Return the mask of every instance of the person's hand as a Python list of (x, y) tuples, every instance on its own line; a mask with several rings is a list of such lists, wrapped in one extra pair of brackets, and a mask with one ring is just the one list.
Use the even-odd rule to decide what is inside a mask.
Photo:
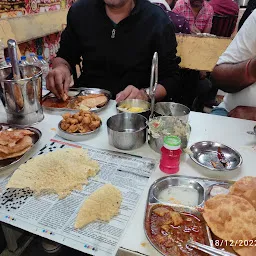
[(69, 68), (65, 65), (59, 65), (49, 72), (46, 78), (46, 83), (47, 89), (51, 91), (57, 98), (62, 99), (65, 101), (67, 98), (67, 96), (71, 81), (71, 74)]
[(145, 91), (146, 90), (142, 89), (140, 90), (132, 85), (128, 85), (123, 91), (119, 92), (116, 96), (116, 101), (118, 102), (122, 101), (126, 99), (139, 99), (148, 101), (149, 100), (148, 96)]
[(230, 117), (243, 119), (252, 120), (256, 121), (256, 107), (240, 106), (238, 106), (229, 112), (228, 116)]
[(191, 33), (195, 34), (200, 33), (202, 32), (194, 25), (191, 27)]

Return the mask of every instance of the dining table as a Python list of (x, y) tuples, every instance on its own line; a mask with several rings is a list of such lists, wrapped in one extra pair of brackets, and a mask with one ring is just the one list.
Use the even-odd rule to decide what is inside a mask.
[[(215, 171), (207, 169), (193, 162), (187, 153), (183, 153), (180, 162), (180, 169), (177, 175), (181, 175), (193, 177), (203, 177), (212, 178), (220, 180), (237, 180), (245, 176), (255, 176), (256, 140), (256, 136), (247, 133), (247, 131), (252, 131), (256, 123), (252, 121), (195, 112), (191, 111), (189, 115), (189, 123), (191, 127), (191, 132), (188, 143), (188, 147), (197, 142), (204, 141), (212, 141), (224, 144), (236, 150), (241, 154), (243, 161), (241, 167), (230, 171)], [(156, 168), (152, 173), (143, 192), (140, 197), (138, 204), (120, 240), (119, 247), (116, 255), (161, 255), (154, 248), (147, 239), (144, 230), (144, 218), (148, 192), (151, 184), (158, 179), (168, 175), (159, 170), (159, 163), (161, 155), (153, 151), (150, 147), (147, 142), (141, 147), (137, 149), (129, 151), (123, 151), (115, 148), (109, 144), (106, 120), (117, 113), (115, 100), (110, 100), (106, 108), (97, 113), (100, 117), (102, 121), (102, 125), (98, 133), (88, 139), (80, 142), (82, 144), (101, 149), (121, 152), (125, 152), (130, 154), (154, 159), (156, 163)], [(52, 138), (58, 133), (58, 123), (63, 117), (58, 113), (44, 111), (44, 120), (32, 126), (37, 128), (42, 132), (42, 136), (39, 142), (27, 158), (34, 155), (37, 152)], [(23, 160), (10, 167), (0, 172), (0, 180), (8, 176), (21, 164), (28, 159), (21, 159)], [(3, 106), (1, 104), (0, 109), (0, 123), (6, 122), (6, 114)]]

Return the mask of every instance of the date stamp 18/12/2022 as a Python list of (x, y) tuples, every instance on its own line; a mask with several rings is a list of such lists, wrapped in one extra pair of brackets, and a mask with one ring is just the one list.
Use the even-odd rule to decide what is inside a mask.
[(214, 246), (217, 247), (227, 246), (234, 247), (236, 246), (241, 247), (249, 247), (247, 246), (251, 247), (255, 246), (256, 248), (256, 239), (252, 239), (250, 240), (213, 240), (211, 241)]

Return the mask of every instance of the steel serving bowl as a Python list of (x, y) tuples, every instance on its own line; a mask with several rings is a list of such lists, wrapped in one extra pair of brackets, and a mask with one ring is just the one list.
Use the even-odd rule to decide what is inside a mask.
[(159, 102), (155, 104), (154, 111), (155, 116), (173, 116), (177, 118), (178, 118), (185, 123), (189, 122), (188, 121), (190, 110), (189, 108), (184, 105), (178, 103), (168, 102)]
[(144, 144), (146, 140), (146, 136), (147, 120), (143, 115), (132, 113), (121, 113), (110, 117), (107, 121), (107, 128), (108, 132), (109, 144), (119, 149), (126, 150), (132, 150), (140, 147)]
[[(198, 142), (194, 144), (190, 147), (191, 152), (190, 157), (197, 164), (214, 171), (231, 171), (241, 166), (243, 159), (242, 161), (242, 156), (234, 149), (223, 144), (215, 142), (209, 141), (201, 141), (203, 142)], [(218, 152), (222, 153), (227, 163), (225, 167), (221, 162), (218, 156)]]
[[(146, 101), (138, 99), (128, 99), (123, 101), (122, 101), (116, 104), (116, 108), (119, 113), (125, 112), (130, 113), (134, 113), (141, 114), (147, 118), (149, 117), (150, 113), (150, 103)], [(143, 108), (145, 110), (137, 112), (132, 112), (125, 108), (132, 108), (131, 107), (139, 108)], [(124, 108), (121, 107), (124, 106), (126, 107)]]
[(102, 125), (102, 121), (100, 121), (100, 126), (96, 129), (92, 131), (85, 133), (72, 133), (62, 130), (60, 124), (61, 126), (61, 120), (58, 125), (58, 135), (67, 140), (72, 141), (81, 141), (94, 137), (99, 130)]

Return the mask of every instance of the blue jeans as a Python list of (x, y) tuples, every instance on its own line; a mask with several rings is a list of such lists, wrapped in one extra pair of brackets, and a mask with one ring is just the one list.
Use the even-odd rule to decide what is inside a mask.
[(224, 116), (228, 116), (228, 112), (225, 108), (221, 108), (218, 107), (214, 108), (211, 112), (211, 114), (215, 115)]

